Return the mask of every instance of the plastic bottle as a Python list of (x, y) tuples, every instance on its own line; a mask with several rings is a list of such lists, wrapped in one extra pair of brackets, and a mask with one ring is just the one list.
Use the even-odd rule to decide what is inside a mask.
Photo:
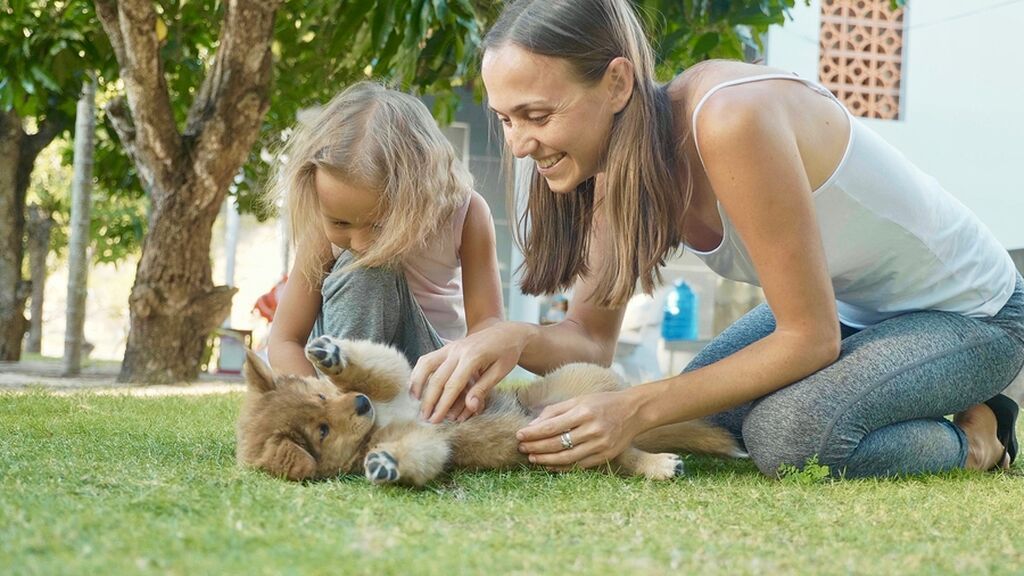
[(692, 290), (687, 283), (680, 279), (675, 282), (673, 288), (667, 295), (665, 303), (662, 326), (662, 337), (666, 340), (696, 340), (698, 336), (697, 323), (697, 296)]

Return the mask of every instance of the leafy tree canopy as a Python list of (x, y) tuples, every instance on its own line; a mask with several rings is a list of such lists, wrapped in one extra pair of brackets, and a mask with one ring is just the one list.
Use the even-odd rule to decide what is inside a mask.
[[(266, 151), (277, 148), (283, 130), (292, 125), (298, 110), (326, 101), (346, 85), (366, 77), (382, 79), (414, 93), (434, 95), (434, 113), (443, 124), (451, 119), (458, 101), (455, 91), (461, 87), (482, 90), (477, 81), (480, 40), (500, 9), (500, 3), (483, 0), (315, 0), (303, 2), (286, 1), (276, 14), (273, 50), (275, 66), (270, 110), (264, 118), (260, 139), (232, 187), (242, 209), (265, 217), (256, 199), (269, 174)], [(73, 116), (76, 99), (86, 72), (94, 71), (106, 96), (120, 91), (116, 62), (90, 0), (0, 0), (0, 37), (16, 40), (0, 44), (0, 63), (5, 73), (0, 79), (0, 109), (14, 109), (25, 119), (57, 113)], [(657, 47), (659, 77), (665, 80), (689, 65), (711, 57), (743, 58), (745, 49), (760, 48), (761, 37), (770, 25), (782, 24), (796, 0), (634, 0)], [(192, 102), (217, 49), (224, 4), (219, 0), (156, 0), (163, 69), (178, 125), (182, 127)], [(146, 195), (132, 163), (124, 154), (108, 116), (100, 115), (96, 133), (96, 222), (93, 226), (97, 259), (114, 261), (138, 249), (145, 229)], [(70, 165), (70, 144), (64, 155)]]

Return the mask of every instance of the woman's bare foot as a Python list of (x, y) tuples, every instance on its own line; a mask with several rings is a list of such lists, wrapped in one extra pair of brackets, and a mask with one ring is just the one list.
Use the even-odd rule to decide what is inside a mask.
[(999, 441), (997, 437), (997, 420), (992, 410), (984, 404), (979, 404), (955, 415), (954, 421), (964, 432), (968, 440), (968, 453), (966, 468), (986, 471), (998, 467), (1002, 469), (1008, 469), (1010, 464), (1003, 445)]

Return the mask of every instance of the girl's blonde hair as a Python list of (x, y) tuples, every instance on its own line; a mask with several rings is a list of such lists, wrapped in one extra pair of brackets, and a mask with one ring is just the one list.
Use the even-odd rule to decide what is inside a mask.
[(471, 194), (472, 178), (424, 104), (415, 97), (366, 80), (355, 84), (336, 96), (308, 123), (300, 123), (279, 154), (280, 167), (276, 178), (269, 184), (268, 197), (283, 204), (290, 226), (293, 244), (306, 252), (298, 252), (299, 269), (312, 286), (320, 286), (327, 263), (328, 240), (323, 228), (321, 211), (315, 187), (315, 175), (318, 168), (350, 185), (377, 191), (380, 199), (374, 215), (379, 231), (371, 246), (354, 260), (350, 267), (396, 266), (412, 251), (423, 248)]
[[(605, 193), (602, 207), (594, 205), (594, 178), (586, 180), (571, 193), (555, 194), (536, 171), (532, 176), (526, 212), (516, 226), (516, 239), (524, 253), (522, 289), (529, 294), (549, 293), (569, 288), (580, 275), (598, 274), (593, 300), (601, 306), (622, 307), (634, 292), (638, 278), (643, 290), (649, 294), (661, 280), (659, 267), (682, 240), (681, 226), (692, 192), (684, 157), (677, 158), (679, 143), (674, 135), (671, 103), (665, 87), (655, 83), (653, 50), (628, 0), (519, 0), (507, 7), (484, 39), (483, 50), (513, 44), (533, 53), (566, 60), (580, 81), (591, 85), (600, 81), (612, 60), (621, 56), (633, 63), (633, 93), (627, 106), (614, 117), (605, 162)], [(604, 210), (607, 242), (600, 249), (609, 251), (600, 270), (590, 271), (587, 262), (594, 210)]]

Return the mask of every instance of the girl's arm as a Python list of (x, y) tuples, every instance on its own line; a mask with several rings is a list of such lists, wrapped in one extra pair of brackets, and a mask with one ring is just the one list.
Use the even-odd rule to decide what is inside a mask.
[[(574, 464), (586, 467), (601, 464), (620, 454), (637, 434), (659, 425), (703, 417), (771, 393), (835, 362), (841, 345), (834, 295), (814, 210), (811, 190), (792, 126), (788, 123), (784, 103), (766, 96), (761, 85), (734, 87), (709, 98), (698, 121), (698, 142), (707, 174), (716, 195), (747, 248), (776, 319), (776, 329), (771, 335), (720, 361), (697, 370), (615, 393), (593, 395), (548, 407), (536, 423), (518, 432), (523, 448), (530, 453), (533, 462), (559, 468)], [(558, 435), (570, 429), (576, 448), (562, 451)]]
[[(471, 197), (463, 227), (459, 254), (462, 270), (463, 292), (468, 337), (503, 321), (503, 302), (497, 258), (494, 225), (489, 208), (482, 196), (474, 192)], [(422, 395), (423, 405), (429, 407), (431, 411), (424, 410), (424, 417), (436, 412), (438, 421), (450, 413), (454, 417), (468, 417), (472, 411), (466, 411), (464, 388), (471, 378), (466, 377), (461, 387), (443, 386), (443, 379), (454, 379), (453, 374), (460, 366), (457, 356), (446, 355), (438, 359), (432, 379), (436, 384), (427, 388)], [(416, 387), (413, 394), (420, 394), (420, 388)], [(456, 378), (463, 378), (464, 368)], [(441, 349), (448, 350), (450, 345)], [(418, 366), (424, 362), (421, 358)]]
[[(268, 347), (268, 356), (273, 372), (280, 374), (291, 374), (305, 376), (315, 376), (316, 372), (312, 365), (305, 357), (304, 350), (308, 338), (320, 309), (322, 300), (320, 287), (311, 285), (303, 271), (310, 250), (303, 250), (300, 245), (296, 251), (296, 259), (285, 286), (271, 325)], [(330, 255), (330, 246), (319, 247), (325, 257)], [(321, 261), (331, 262), (329, 257)]]
[(474, 192), (471, 198), (463, 227), (460, 252), (462, 270), (463, 292), (468, 335), (472, 334), (503, 319), (503, 301), (497, 256), (494, 225), (490, 211), (483, 197)]

